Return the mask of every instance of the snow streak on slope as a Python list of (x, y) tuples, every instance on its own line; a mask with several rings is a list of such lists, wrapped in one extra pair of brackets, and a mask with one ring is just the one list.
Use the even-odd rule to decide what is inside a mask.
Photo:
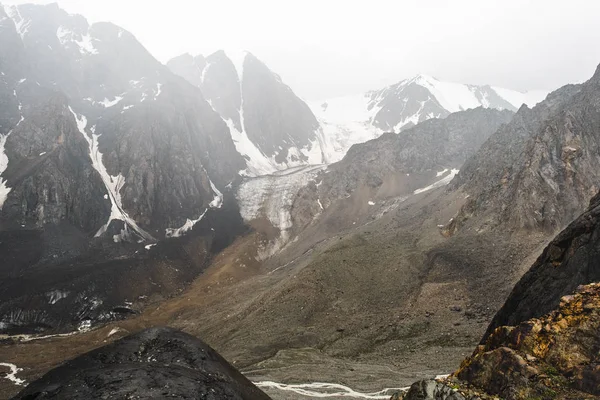
[(106, 98), (102, 101), (98, 103), (102, 105), (106, 108), (107, 108), (111, 107), (119, 103), (123, 98), (122, 96), (117, 96), (112, 100), (107, 99), (109, 98)]
[[(208, 211), (207, 207), (202, 214), (197, 218), (192, 220), (188, 218), (182, 226), (178, 228), (167, 228), (164, 235), (168, 238), (175, 237), (180, 237), (187, 233), (191, 231), (196, 224), (201, 221)], [(221, 208), (223, 203), (223, 195), (209, 178), (210, 185), (213, 192), (214, 196), (213, 200), (209, 203), (209, 208)]]
[(152, 236), (140, 228), (134, 220), (129, 217), (123, 208), (120, 191), (125, 184), (125, 180), (121, 173), (115, 177), (109, 174), (102, 160), (102, 154), (99, 150), (98, 145), (98, 141), (99, 135), (92, 133), (91, 139), (85, 131), (87, 124), (87, 119), (84, 115), (79, 116), (69, 107), (70, 110), (76, 120), (78, 129), (88, 143), (92, 165), (100, 175), (106, 187), (111, 204), (111, 214), (107, 222), (95, 235), (97, 237), (106, 232), (112, 220), (120, 220), (125, 222), (125, 230), (128, 226), (134, 230), (142, 239), (150, 241), (155, 240)]
[[(446, 185), (451, 182), (454, 177), (459, 173), (459, 169), (452, 169), (448, 175), (441, 179), (426, 187), (418, 189), (414, 191), (414, 194), (418, 194)], [(447, 168), (445, 170), (437, 173), (438, 177), (443, 175), (443, 174), (447, 172)]]
[(168, 238), (175, 237), (180, 237), (193, 229), (193, 228), (198, 222), (202, 220), (208, 210), (207, 208), (197, 219), (191, 220), (188, 218), (185, 223), (181, 227), (177, 228), (167, 228), (164, 235)]
[[(8, 165), (8, 158), (5, 151), (5, 145), (8, 138), (13, 130), (11, 130), (5, 135), (0, 135), (0, 210), (1, 210), (7, 197), (11, 190), (7, 185), (7, 181), (1, 177), (2, 173), (7, 169)], [(21, 118), (17, 124), (16, 124), (15, 128), (19, 126), (23, 122), (24, 118), (22, 115)], [(19, 104), (19, 109), (21, 109), (21, 104)]]
[(245, 222), (249, 222), (264, 217), (276, 228), (280, 229), (280, 237), (272, 243), (268, 248), (263, 250), (258, 256), (262, 259), (266, 258), (282, 248), (291, 238), (291, 229), (293, 225), (291, 213), (292, 203), (299, 189), (307, 185), (316, 176), (317, 172), (325, 168), (323, 165), (294, 168), (269, 175), (251, 179), (243, 183), (238, 190), (237, 197), (240, 208), (240, 213)]
[(1, 177), (2, 174), (6, 169), (8, 165), (8, 158), (5, 152), (5, 147), (6, 141), (11, 132), (10, 132), (5, 135), (0, 135), (0, 209), (1, 209), (11, 189), (7, 185), (7, 181)]
[(0, 363), (0, 366), (9, 368), (10, 372), (6, 373), (5, 378), (9, 380), (16, 385), (23, 385), (25, 384), (25, 380), (16, 377), (16, 374), (21, 371), (22, 371), (22, 369), (17, 367), (16, 365), (8, 363)]

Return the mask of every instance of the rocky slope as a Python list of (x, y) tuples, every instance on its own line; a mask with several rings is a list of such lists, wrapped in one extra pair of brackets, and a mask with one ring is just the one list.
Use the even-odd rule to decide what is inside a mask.
[(388, 133), (376, 139), (352, 147), (342, 161), (331, 165), (326, 170), (315, 177), (314, 181), (300, 190), (293, 203), (292, 220), (297, 231), (304, 229), (308, 223), (313, 223), (315, 217), (324, 212), (338, 201), (344, 199), (360, 201), (369, 209), (388, 201), (424, 192), (444, 185), (451, 181), (467, 158), (476, 153), (481, 145), (503, 124), (508, 123), (514, 114), (507, 110), (485, 109), (481, 108), (454, 113), (444, 119), (432, 119), (407, 130), (400, 135)]
[(600, 195), (591, 200), (590, 208), (563, 231), (548, 245), (540, 257), (514, 288), (504, 305), (494, 318), (482, 340), (481, 344), (470, 357), (464, 360), (460, 368), (445, 382), (420, 382), (412, 386), (405, 399), (464, 399), (485, 398), (496, 395), (506, 399), (530, 399), (534, 398), (571, 399), (597, 398), (600, 394), (597, 348), (600, 344), (598, 333), (600, 326), (600, 283), (600, 265), (596, 255), (600, 241)]
[(539, 91), (524, 93), (498, 87), (470, 85), (446, 82), (424, 75), (418, 75), (385, 88), (356, 96), (349, 96), (311, 102), (310, 106), (319, 119), (326, 136), (330, 138), (334, 151), (338, 155), (336, 161), (342, 158), (346, 152), (353, 144), (360, 143), (376, 138), (384, 132), (399, 132), (431, 118), (444, 118), (453, 113), (479, 107), (515, 111), (523, 104), (533, 106), (545, 98), (547, 92)]
[[(110, 23), (88, 24), (84, 17), (68, 14), (55, 5), (44, 5), (0, 6), (0, 244), (4, 261), (0, 269), (3, 300), (0, 315), (1, 329), (71, 329), (86, 321), (117, 318), (125, 304), (152, 294), (168, 295), (202, 271), (211, 255), (244, 229), (232, 188), (246, 162), (237, 152), (226, 124), (203, 97), (200, 90), (174, 74), (152, 57), (133, 35)], [(149, 251), (158, 240), (179, 237), (194, 230), (202, 237), (170, 242), (160, 251)]]
[(540, 229), (553, 232), (563, 227), (583, 211), (598, 188), (599, 177), (597, 167), (600, 146), (598, 134), (600, 123), (600, 70), (597, 70), (593, 77), (583, 84), (566, 86), (549, 95), (547, 100), (532, 109), (522, 107), (513, 120), (490, 139), (476, 156), (468, 161), (452, 186), (468, 193), (471, 199), (463, 208), (449, 228), (453, 232), (475, 216), (479, 222), (477, 229), (487, 229), (499, 225), (529, 229)]
[(238, 152), (245, 158), (248, 168), (247, 173), (254, 176), (268, 174), (275, 171), (303, 165), (327, 163), (326, 146), (319, 124), (309, 108), (282, 80), (263, 63), (250, 53), (218, 51), (206, 57), (182, 55), (166, 63), (171, 70), (201, 89), (205, 97), (228, 125)]
[[(449, 187), (414, 192), (428, 186), (404, 187), (405, 195), (374, 198), (375, 190), (369, 187), (369, 163), (360, 172), (362, 187), (352, 187), (329, 204), (323, 198), (311, 196), (326, 184), (319, 178), (309, 184), (310, 190), (296, 197), (291, 213), (294, 226), (305, 226), (297, 238), (274, 257), (263, 264), (264, 276), (234, 283), (226, 296), (210, 293), (208, 302), (216, 304), (215, 314), (229, 316), (224, 323), (214, 324), (207, 318), (189, 311), (189, 318), (201, 318), (203, 327), (188, 327), (244, 365), (251, 365), (284, 351), (308, 347), (316, 349), (326, 356), (373, 362), (393, 359), (399, 365), (427, 366), (442, 374), (454, 369), (469, 349), (476, 344), (514, 286), (556, 231), (584, 210), (592, 196), (591, 189), (598, 180), (597, 120), (600, 110), (596, 105), (599, 94), (595, 77), (580, 86), (568, 86), (555, 92), (533, 109), (522, 107), (507, 124), (502, 125), (465, 164)], [(572, 145), (572, 138), (586, 144), (575, 158), (562, 157), (564, 147)], [(520, 223), (534, 214), (538, 209), (543, 216), (535, 225)], [(427, 179), (444, 179), (435, 175), (449, 166), (435, 164)], [(419, 130), (429, 126), (435, 135), (439, 121), (432, 121), (413, 128)], [(435, 152), (425, 159), (424, 166), (437, 161)], [(511, 164), (511, 174), (503, 180), (505, 164)], [(516, 201), (502, 193), (518, 193)], [(376, 168), (380, 161), (374, 156), (371, 164)], [(552, 171), (553, 180), (544, 179)], [(472, 110), (476, 114), (486, 110)]]
[(111, 344), (78, 357), (49, 372), (38, 380), (29, 384), (26, 388), (14, 397), (14, 399), (54, 399), (125, 398), (162, 399), (169, 397), (184, 399), (201, 399), (269, 400), (268, 396), (255, 386), (216, 352), (197, 338), (169, 328), (153, 328), (125, 338)]
[[(112, 233), (125, 229), (146, 240), (172, 234), (189, 220), (194, 221), (209, 207), (243, 167), (243, 160), (237, 155), (227, 127), (196, 89), (171, 73), (148, 53), (132, 35), (118, 27), (107, 23), (88, 25), (83, 17), (68, 15), (56, 6), (5, 6), (0, 12), (4, 51), (13, 55), (2, 59), (3, 96), (9, 103), (2, 125), (4, 161), (2, 214), (5, 220), (38, 227), (63, 220), (67, 216), (75, 226), (98, 236), (111, 229)], [(62, 176), (63, 184), (55, 184), (54, 175)], [(114, 229), (110, 227), (112, 221), (120, 221)]]

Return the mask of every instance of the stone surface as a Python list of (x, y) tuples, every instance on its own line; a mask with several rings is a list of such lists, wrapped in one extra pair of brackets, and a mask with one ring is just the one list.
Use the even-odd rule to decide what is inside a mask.
[(268, 396), (255, 386), (216, 352), (200, 340), (192, 336), (170, 328), (152, 328), (83, 355), (49, 372), (38, 380), (31, 383), (13, 399), (60, 399), (123, 398), (163, 399), (167, 398), (194, 399), (269, 400)]

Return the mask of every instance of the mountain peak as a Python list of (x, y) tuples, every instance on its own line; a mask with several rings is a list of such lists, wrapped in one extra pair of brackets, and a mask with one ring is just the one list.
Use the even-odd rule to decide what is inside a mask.
[(600, 82), (600, 64), (599, 64), (596, 69), (594, 74), (591, 79), (591, 80), (596, 82)]

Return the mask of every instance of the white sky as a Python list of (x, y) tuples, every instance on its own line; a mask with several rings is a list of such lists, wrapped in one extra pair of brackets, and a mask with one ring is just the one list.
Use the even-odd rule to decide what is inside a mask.
[[(584, 81), (591, 76), (600, 60), (600, 1), (592, 0), (314, 0), (291, 1), (287, 0), (68, 0), (50, 1), (38, 0), (34, 3), (56, 2), (70, 13), (81, 13), (91, 22), (110, 21), (130, 31), (162, 62), (182, 53), (207, 54), (221, 48), (246, 49), (259, 57), (301, 96), (307, 99), (318, 99), (376, 89), (419, 73), (432, 75), (440, 79), (466, 83), (489, 84), (522, 90), (535, 89), (554, 89), (567, 83)], [(33, 1), (0, 0), (4, 4), (19, 4)]]

